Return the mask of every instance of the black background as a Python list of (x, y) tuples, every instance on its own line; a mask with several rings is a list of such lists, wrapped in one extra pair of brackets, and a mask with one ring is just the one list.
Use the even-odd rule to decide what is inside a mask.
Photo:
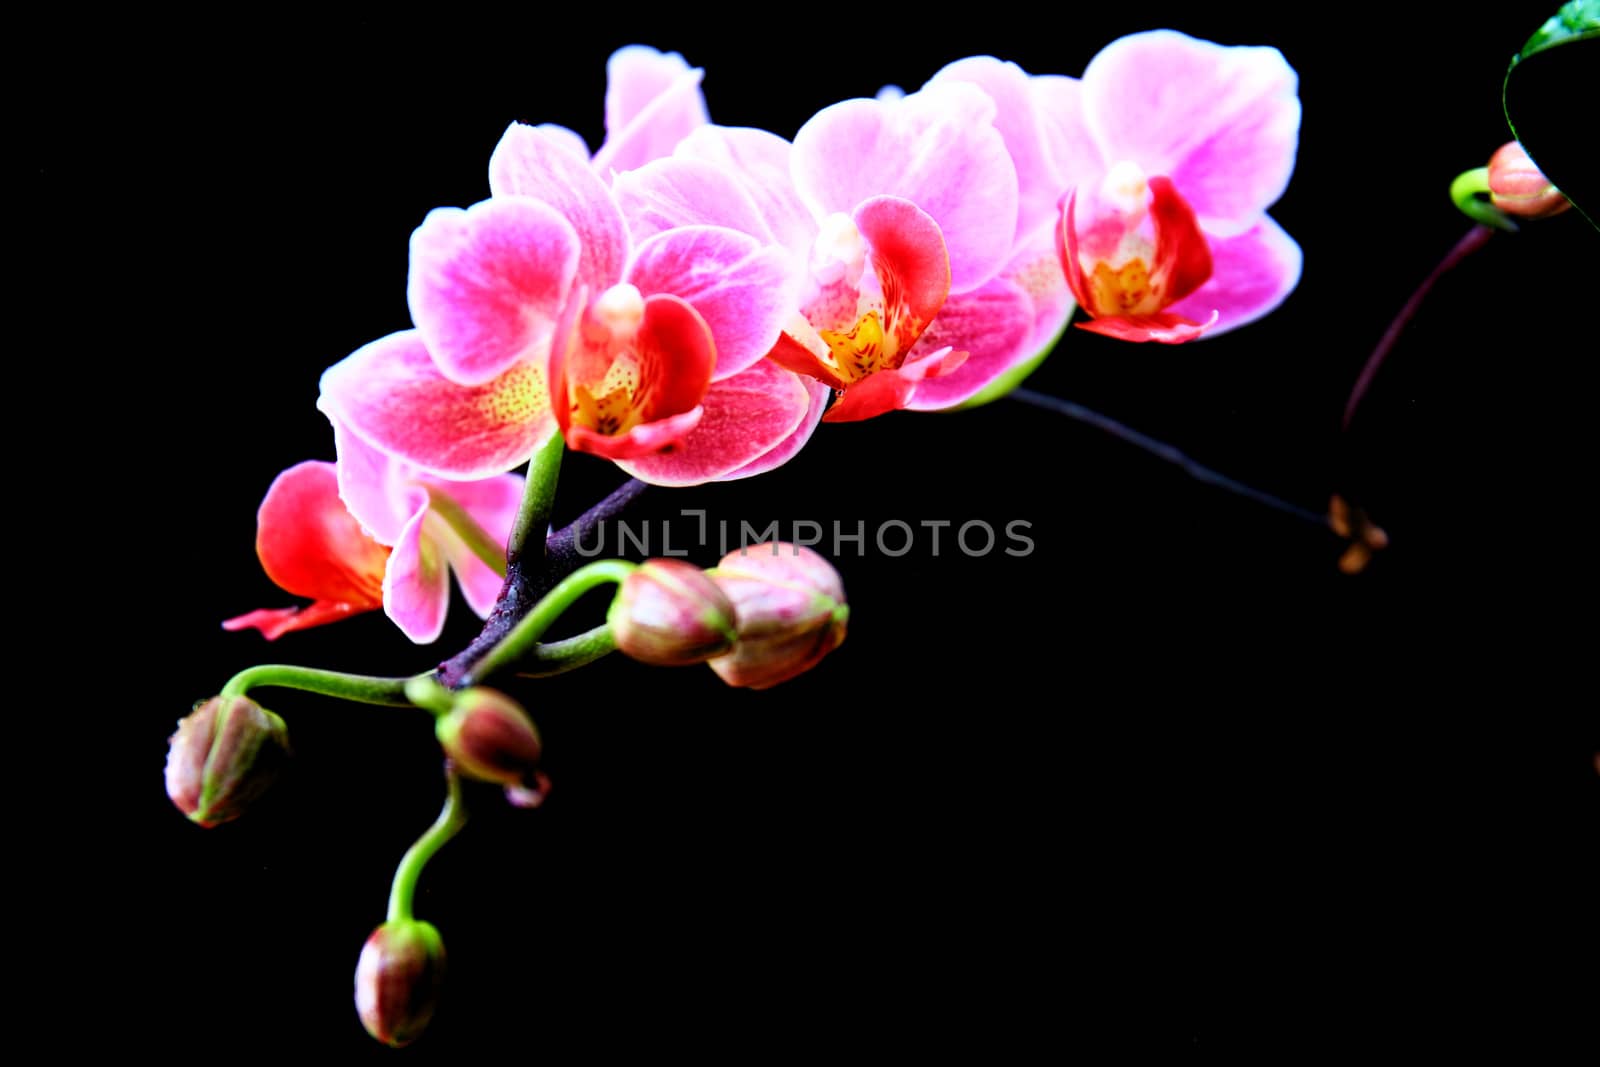
[[(1447, 183), (1507, 139), (1498, 96), (1505, 63), (1548, 12), (1533, 4), (1483, 28), (1395, 18), (1386, 6), (1264, 9), (1225, 17), (1147, 3), (1035, 19), (1003, 6), (915, 24), (912, 9), (758, 22), (573, 9), (570, 22), (451, 9), (423, 18), (34, 24), (17, 33), (26, 174), (28, 384), (74, 465), (26, 467), (50, 486), (28, 529), (55, 537), (40, 602), (65, 609), (34, 644), (50, 696), (33, 722), (54, 756), (27, 848), (47, 898), (30, 986), (77, 1042), (112, 1041), (184, 1057), (318, 1051), (345, 1058), (600, 1054), (1057, 1054), (1097, 1048), (1430, 1049), (1575, 1040), (1592, 1020), (1598, 733), (1588, 688), (1593, 587), (1581, 506), (1592, 484), (1586, 403), (1597, 235), (1573, 215), (1495, 240), (1439, 286), (1379, 377), (1351, 435), (1336, 434), (1348, 386), (1395, 310), (1468, 225), (1447, 202)], [(1313, 512), (1341, 485), (1388, 529), (1394, 545), (1358, 578), (1337, 573), (1338, 542), (1317, 528), (1207, 486), (1099, 431), (1021, 404), (825, 427), (795, 461), (766, 478), (646, 495), (636, 517), (659, 523), (693, 507), (726, 522), (910, 523), (918, 540), (837, 553), (853, 612), (848, 642), (811, 674), (766, 693), (730, 692), (706, 669), (650, 670), (619, 659), (519, 692), (545, 734), (554, 795), (535, 813), (474, 793), (471, 822), (424, 874), (417, 911), (443, 932), (453, 969), (435, 1024), (411, 1051), (391, 1054), (362, 1033), (349, 997), (357, 951), (382, 914), (393, 864), (439, 808), (439, 759), (424, 717), (266, 690), (260, 699), (289, 720), (297, 767), (246, 820), (207, 832), (186, 823), (161, 791), (165, 741), (176, 719), (242, 667), (271, 660), (382, 674), (415, 673), (464, 644), (476, 627), (460, 601), (439, 646), (414, 648), (378, 613), (268, 643), (218, 629), (221, 618), (289, 602), (254, 561), (254, 508), (279, 469), (334, 452), (315, 398), (322, 368), (406, 324), (407, 238), (429, 209), (484, 198), (488, 153), (511, 120), (568, 124), (599, 144), (605, 57), (619, 45), (648, 42), (702, 65), (712, 120), (792, 134), (818, 107), (895, 82), (912, 89), (951, 59), (989, 52), (1035, 71), (1075, 74), (1114, 36), (1163, 25), (1231, 44), (1276, 44), (1300, 73), (1304, 117), (1297, 173), (1273, 214), (1306, 251), (1302, 284), (1278, 312), (1254, 326), (1188, 347), (1128, 346), (1073, 330), (1028, 386), (1088, 405)], [(966, 556), (923, 522), (1028, 522), (1033, 554)], [(568, 517), (621, 481), (604, 463), (569, 456), (558, 510)]]

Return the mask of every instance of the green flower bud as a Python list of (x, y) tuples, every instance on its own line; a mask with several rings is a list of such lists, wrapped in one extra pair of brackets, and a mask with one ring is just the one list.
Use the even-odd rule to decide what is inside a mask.
[(198, 704), (190, 715), (182, 719), (170, 740), (165, 775), (167, 793), (179, 810), (201, 826), (210, 827), (235, 819), (270, 786), (289, 754), (286, 726), (281, 718), (244, 696), (217, 696)]
[(364, 944), (355, 973), (355, 1001), (358, 1014), (368, 1034), (393, 1048), (407, 1045), (419, 1036), (434, 1014), (444, 974), (445, 954), (441, 936), (435, 926), (419, 920), (394, 920), (377, 927)]
[(618, 649), (630, 657), (656, 666), (679, 666), (701, 663), (732, 648), (736, 638), (734, 607), (714, 581), (694, 565), (678, 559), (651, 559), (638, 566), (621, 584), (606, 619)]

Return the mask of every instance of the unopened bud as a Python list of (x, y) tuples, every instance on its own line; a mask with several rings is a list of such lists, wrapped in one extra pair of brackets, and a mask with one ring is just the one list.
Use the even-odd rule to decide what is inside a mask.
[(844, 641), (849, 613), (840, 576), (825, 558), (805, 546), (776, 542), (744, 548), (729, 554), (709, 573), (734, 605), (739, 638), (733, 650), (709, 661), (713, 669), (730, 685), (760, 689), (771, 687), (808, 670)]
[(508, 786), (508, 796), (521, 806), (534, 806), (533, 796), (542, 797), (549, 784), (538, 768), (543, 746), (537, 729), (522, 707), (497, 690), (475, 687), (458, 691), (450, 711), (436, 719), (436, 737), (457, 770), (468, 778)]
[(606, 618), (618, 649), (632, 658), (657, 666), (677, 666), (701, 663), (732, 648), (736, 639), (735, 610), (725, 594), (706, 573), (684, 560), (654, 559), (645, 561), (622, 582)]
[(1488, 168), (1488, 179), (1491, 203), (1501, 211), (1518, 218), (1535, 219), (1552, 216), (1571, 208), (1571, 203), (1543, 174), (1516, 140), (1501, 146), (1491, 157)]
[(445, 955), (441, 936), (432, 924), (416, 920), (394, 920), (379, 926), (364, 943), (355, 974), (355, 1002), (362, 1024), (372, 1037), (392, 1047), (407, 1045), (422, 1033), (434, 1013), (443, 979)]
[(180, 722), (170, 741), (165, 773), (167, 794), (181, 811), (200, 826), (211, 827), (236, 818), (270, 786), (288, 755), (287, 729), (281, 718), (244, 696), (218, 696), (202, 702)]

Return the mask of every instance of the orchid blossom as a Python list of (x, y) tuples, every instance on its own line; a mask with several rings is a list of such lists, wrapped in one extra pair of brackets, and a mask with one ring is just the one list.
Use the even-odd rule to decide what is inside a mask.
[(1302, 261), (1299, 247), (1265, 212), (1285, 190), (1296, 156), (1300, 113), (1296, 75), (1275, 48), (1227, 47), (1165, 30), (1123, 37), (1093, 58), (1080, 82), (1063, 94), (1052, 118), (1073, 162), (1061, 208), (1057, 247), (1066, 280), (1090, 319), (1079, 327), (1126, 340), (1178, 343), (1221, 332), (1260, 318), (1282, 302), (1298, 281)]
[(1050, 250), (1047, 227), (1018, 228), (1019, 178), (993, 100), (981, 87), (952, 80), (896, 100), (850, 100), (820, 112), (801, 129), (793, 145), (762, 131), (707, 126), (691, 133), (667, 159), (616, 177), (617, 192), (637, 236), (695, 223), (725, 226), (779, 242), (809, 265), (800, 307), (769, 354), (773, 361), (812, 378), (840, 395), (824, 419), (849, 422), (900, 408), (941, 408), (956, 405), (1047, 346), (1071, 313), (1071, 304)]
[(256, 628), (271, 641), (287, 632), (317, 626), (380, 607), (416, 643), (430, 643), (441, 633), (449, 601), (449, 572), (454, 569), (468, 604), (481, 618), (491, 610), (502, 585), (505, 543), (521, 499), (522, 478), (511, 474), (473, 482), (453, 482), (427, 477), (361, 443), (335, 424), (340, 462), (306, 461), (278, 475), (258, 511), (257, 551), (268, 577), (288, 592), (314, 599), (308, 608), (262, 609), (225, 621), (225, 630)]

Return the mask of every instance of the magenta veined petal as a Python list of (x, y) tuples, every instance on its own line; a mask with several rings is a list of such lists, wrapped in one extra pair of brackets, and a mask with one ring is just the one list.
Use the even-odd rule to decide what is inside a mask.
[(613, 191), (636, 243), (666, 231), (683, 226), (722, 226), (755, 237), (763, 243), (773, 243), (774, 237), (746, 186), (733, 174), (709, 163), (675, 157), (659, 160), (613, 178)]
[(720, 478), (724, 481), (750, 477), (773, 470), (792, 459), (810, 439), (819, 424), (833, 394), (832, 389), (824, 383), (801, 376), (801, 380), (808, 392), (809, 406), (805, 415), (795, 429), (777, 445), (757, 458)]
[(974, 291), (951, 297), (917, 346), (914, 356), (945, 346), (968, 352), (966, 361), (948, 374), (926, 378), (903, 406), (915, 410), (935, 410), (950, 407), (968, 399), (1017, 364), (1037, 354), (1034, 341), (1035, 307), (1027, 292), (1013, 280), (1001, 276)]
[(1297, 243), (1270, 217), (1263, 217), (1251, 230), (1233, 237), (1210, 239), (1213, 270), (1210, 279), (1185, 298), (1165, 310), (1202, 322), (1215, 313), (1218, 321), (1206, 332), (1211, 337), (1258, 319), (1278, 307), (1299, 282), (1303, 255)]
[(760, 129), (704, 126), (693, 133), (674, 150), (676, 157), (708, 164), (720, 171), (737, 178), (750, 196), (773, 238), (803, 262), (817, 231), (817, 222), (800, 197), (791, 173), (791, 145), (781, 137)]
[(704, 71), (690, 67), (679, 53), (663, 53), (645, 46), (635, 45), (619, 49), (608, 59), (605, 110), (607, 138), (595, 155), (592, 166), (599, 174), (627, 171), (670, 154), (675, 146), (694, 130), (710, 121), (700, 87)]
[(1167, 174), (1194, 208), (1208, 234), (1227, 236), (1248, 228), (1285, 190), (1296, 156), (1301, 110), (1297, 94), (1297, 75), (1277, 49), (1268, 47), (1227, 47), (1166, 29), (1127, 36), (1111, 43), (1092, 59), (1082, 78), (1084, 117), (1108, 164), (1129, 159), (1150, 174)]
[(548, 341), (555, 317), (566, 296), (579, 261), (578, 237), (564, 217), (548, 205), (523, 197), (505, 197), (482, 202), (466, 210), (443, 208), (432, 211), (410, 239), (411, 261), (407, 294), (412, 317), (423, 340), (444, 376), (461, 385), (479, 385), (497, 378), (520, 360), (533, 358), (538, 347)]
[(427, 644), (436, 640), (442, 632), (449, 602), (449, 572), (447, 563), (439, 549), (424, 533), (428, 512), (425, 493), (418, 490), (421, 502), (402, 530), (388, 562), (383, 584), (384, 611), (413, 643)]
[(397, 503), (393, 478), (396, 460), (368, 444), (336, 418), (329, 417), (334, 430), (337, 461), (338, 494), (350, 512), (379, 544), (391, 546), (397, 542), (405, 524), (413, 513)]
[(726, 479), (784, 443), (808, 415), (812, 396), (799, 376), (764, 360), (736, 376), (710, 385), (703, 402), (704, 413), (695, 429), (667, 453), (617, 462), (624, 472), (649, 483), (664, 486), (685, 486)]
[(780, 247), (759, 243), (755, 238), (723, 227), (701, 226), (672, 229), (640, 244), (628, 278), (646, 297), (658, 292), (683, 298), (702, 318), (711, 331), (716, 358), (713, 380), (722, 380), (743, 371), (764, 357), (774, 344), (785, 322), (797, 312), (801, 279), (799, 265)]
[(490, 159), (490, 188), (494, 197), (522, 196), (541, 201), (558, 211), (574, 229), (581, 249), (574, 284), (586, 286), (590, 292), (602, 292), (621, 279), (629, 254), (630, 242), (624, 220), (606, 183), (584, 161), (575, 157), (566, 141), (533, 126), (512, 123), (495, 148)]
[(1001, 133), (995, 126), (996, 104), (979, 87), (959, 82), (938, 83), (896, 101), (850, 100), (824, 109), (805, 124), (796, 136), (791, 157), (795, 183), (801, 197), (819, 219), (835, 212), (851, 213), (864, 199), (887, 194), (911, 201), (936, 220), (948, 248), (953, 292), (977, 287), (1000, 270), (1010, 256), (1016, 228), (1018, 175)]
[(492, 610), (504, 585), (504, 578), (481, 559), (451, 530), (437, 522), (433, 537), (455, 574), (469, 608), (480, 618), (486, 618)]
[(895, 330), (901, 353), (907, 352), (939, 311), (951, 290), (951, 268), (945, 240), (935, 220), (910, 201), (888, 195), (866, 199), (854, 212), (854, 222), (871, 253), (872, 266), (882, 287), (885, 301), (885, 328)]
[(1037, 229), (1054, 224), (1058, 200), (1068, 184), (1056, 162), (1056, 152), (1047, 138), (1052, 128), (1046, 123), (1034, 84), (1035, 80), (1016, 64), (988, 56), (976, 56), (956, 61), (937, 72), (929, 83), (966, 82), (981, 88), (997, 105), (995, 123), (1016, 166), (1019, 196), (1015, 241), (1020, 241)]
[(474, 479), (498, 475), (526, 461), (555, 430), (543, 368), (532, 362), (519, 363), (493, 382), (471, 387), (458, 385), (442, 377), (416, 331), (397, 332), (363, 347), (323, 373), (318, 407), (372, 447), (443, 478)]

